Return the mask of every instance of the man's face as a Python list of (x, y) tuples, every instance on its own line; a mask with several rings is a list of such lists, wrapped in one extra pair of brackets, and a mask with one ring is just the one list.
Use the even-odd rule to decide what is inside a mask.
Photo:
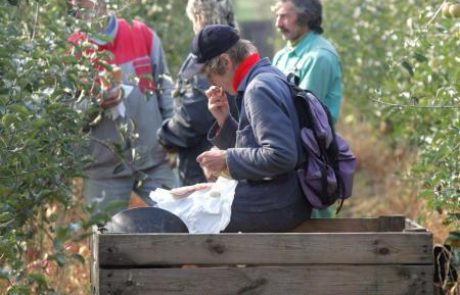
[(287, 41), (295, 41), (302, 37), (308, 31), (308, 27), (304, 26), (304, 27), (298, 25), (297, 19), (298, 17), (293, 4), (289, 1), (286, 2), (282, 3), (281, 2), (279, 7), (276, 11), (276, 22), (275, 24), (278, 29), (282, 35), (282, 38)]

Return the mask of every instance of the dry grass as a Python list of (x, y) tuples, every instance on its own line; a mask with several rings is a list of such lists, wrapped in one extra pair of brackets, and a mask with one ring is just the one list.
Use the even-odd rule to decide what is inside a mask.
[[(69, 253), (77, 253), (81, 255), (86, 259), (84, 264), (75, 263), (71, 265), (67, 265), (60, 269), (54, 268), (49, 275), (51, 279), (51, 284), (57, 288), (61, 292), (71, 295), (84, 295), (91, 294), (90, 277), (90, 253), (89, 240), (87, 240), (82, 242), (69, 244), (68, 246)], [(132, 193), (129, 204), (129, 208), (138, 207), (142, 207), (147, 205), (134, 193)], [(84, 198), (82, 194), (82, 181), (78, 179), (75, 183), (75, 197), (81, 202), (83, 202)], [(81, 217), (81, 212), (71, 212), (68, 217), (70, 221), (76, 217)]]
[[(44, 269), (50, 280), (50, 285), (56, 288), (57, 291), (63, 294), (76, 295), (86, 295), (91, 294), (90, 290), (90, 256), (89, 239), (79, 242), (74, 242), (66, 244), (65, 247), (68, 255), (79, 254), (85, 259), (85, 263), (83, 264), (77, 261), (67, 264), (63, 267), (58, 267), (55, 263), (51, 264), (50, 270)], [(82, 180), (79, 179), (74, 181), (74, 197), (76, 202), (83, 203), (84, 199), (82, 191)], [(84, 218), (84, 214), (79, 210), (73, 210), (67, 213), (63, 221), (65, 223), (77, 219)]]
[(384, 130), (373, 130), (368, 122), (357, 119), (358, 115), (350, 115), (342, 120), (339, 127), (339, 131), (350, 143), (352, 149), (358, 159), (358, 167), (355, 179), (353, 197), (345, 202), (341, 215), (353, 217), (374, 217), (384, 215), (403, 215), (416, 221), (433, 233), (435, 243), (441, 243), (447, 236), (450, 229), (442, 224), (443, 214), (428, 208), (426, 200), (418, 198), (418, 189), (419, 183), (410, 180), (406, 177), (408, 170), (416, 160), (415, 152), (403, 146), (391, 147), (385, 140)]
[[(64, 294), (79, 295), (85, 295), (90, 294), (89, 271), (89, 241), (88, 239), (78, 242), (70, 242), (65, 245), (66, 253), (67, 255), (78, 254), (85, 258), (84, 264), (74, 260), (69, 260), (72, 262), (66, 264), (62, 267), (57, 266), (55, 262), (51, 263), (49, 269), (45, 269), (45, 274), (47, 275), (51, 285), (59, 292)], [(65, 214), (60, 222), (65, 224), (77, 220), (85, 218), (85, 214), (78, 209), (72, 209)], [(82, 191), (82, 180), (77, 178), (74, 182), (74, 195), (73, 193), (74, 202), (78, 203), (82, 203), (84, 199)], [(49, 214), (64, 209), (59, 205), (52, 205), (48, 208)], [(51, 241), (47, 241), (50, 250), (52, 246)]]

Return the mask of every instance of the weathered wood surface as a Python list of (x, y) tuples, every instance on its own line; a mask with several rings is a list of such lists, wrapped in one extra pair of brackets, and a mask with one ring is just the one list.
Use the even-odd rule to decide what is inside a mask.
[(210, 267), (190, 269), (173, 268), (151, 269), (100, 269), (101, 294), (134, 295), (140, 294), (163, 295), (173, 294), (204, 295), (254, 294), (261, 295), (335, 295), (339, 294), (350, 295), (433, 295), (432, 280), (432, 267), (427, 265), (412, 266), (396, 265), (367, 266), (349, 265), (313, 265), (311, 266), (293, 266), (238, 267)]
[(426, 232), (427, 230), (420, 225), (416, 223), (416, 222), (409, 219), (406, 219), (405, 222), (405, 231), (408, 232)]
[(430, 233), (309, 233), (251, 234), (240, 234), (199, 235), (179, 234), (107, 234), (99, 235), (99, 266), (122, 266), (126, 267), (139, 266), (171, 265), (188, 264), (213, 265), (228, 264), (261, 264), (265, 265), (290, 264), (432, 264), (432, 237)]
[(96, 292), (98, 292), (99, 280), (99, 261), (98, 257), (99, 247), (99, 236), (98, 231), (99, 233), (97, 226), (93, 226), (92, 229), (92, 234), (90, 237), (90, 275), (91, 285), (92, 291), (91, 289), (92, 294), (100, 294)]
[(291, 232), (322, 232), (326, 233), (339, 232), (402, 232), (405, 228), (406, 224), (406, 220), (404, 216), (384, 216), (377, 218), (345, 218), (323, 219), (312, 219), (303, 223)]

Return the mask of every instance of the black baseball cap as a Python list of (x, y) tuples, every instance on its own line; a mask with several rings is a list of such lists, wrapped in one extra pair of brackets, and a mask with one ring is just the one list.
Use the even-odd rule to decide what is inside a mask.
[(183, 70), (181, 74), (183, 78), (188, 79), (200, 72), (204, 68), (205, 63), (225, 52), (238, 42), (240, 38), (238, 32), (233, 27), (226, 25), (208, 25), (195, 35), (191, 44), (191, 54), (192, 56), (187, 65)]

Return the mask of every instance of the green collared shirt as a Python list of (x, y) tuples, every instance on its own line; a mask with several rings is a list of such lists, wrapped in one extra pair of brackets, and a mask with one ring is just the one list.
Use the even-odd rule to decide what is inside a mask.
[(292, 73), (299, 78), (299, 87), (313, 92), (318, 98), (322, 100), (329, 109), (335, 123), (339, 116), (340, 107), (342, 98), (342, 81), (341, 65), (339, 57), (335, 49), (331, 43), (320, 35), (314, 32), (309, 32), (306, 36), (293, 46), (289, 44), (274, 56), (273, 64), (281, 70), (286, 75)]

